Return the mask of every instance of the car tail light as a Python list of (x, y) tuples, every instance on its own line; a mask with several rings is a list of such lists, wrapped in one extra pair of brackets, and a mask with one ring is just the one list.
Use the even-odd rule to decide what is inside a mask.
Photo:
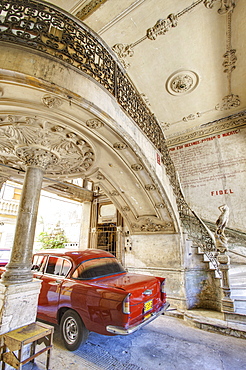
[(165, 280), (163, 280), (161, 284), (161, 288), (160, 286), (161, 290), (161, 298), (164, 303), (166, 300), (165, 284)]
[(161, 293), (165, 293), (165, 280), (163, 280), (161, 284)]
[(131, 293), (130, 293), (124, 298), (123, 303), (123, 308), (122, 306), (123, 313), (128, 314), (130, 314), (130, 299)]

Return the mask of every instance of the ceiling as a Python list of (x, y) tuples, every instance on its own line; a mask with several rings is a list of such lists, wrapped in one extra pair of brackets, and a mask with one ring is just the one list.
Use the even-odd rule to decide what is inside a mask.
[(246, 51), (244, 34), (246, 29), (245, 23), (246, 11), (243, 0), (110, 0), (54, 0), (50, 2), (64, 9), (79, 18), (98, 34), (115, 52), (125, 67), (129, 76), (162, 126), (167, 140), (178, 137), (184, 133), (196, 131), (209, 125), (215, 125), (223, 118), (237, 114), (245, 109), (246, 101), (246, 90), (244, 86), (246, 75), (244, 64)]

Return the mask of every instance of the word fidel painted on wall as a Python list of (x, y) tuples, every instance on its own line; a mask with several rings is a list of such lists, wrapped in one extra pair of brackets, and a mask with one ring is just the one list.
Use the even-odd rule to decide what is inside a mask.
[[(242, 153), (237, 155), (232, 151), (226, 149), (231, 144), (235, 145), (235, 139), (238, 140), (240, 131), (239, 129), (187, 143), (170, 148), (170, 154), (180, 177), (181, 183), (183, 188), (188, 188), (206, 187), (211, 186), (210, 191), (211, 196), (229, 195), (234, 193), (232, 179), (235, 178), (238, 173), (246, 172), (246, 155)], [(226, 187), (220, 186), (226, 178)]]

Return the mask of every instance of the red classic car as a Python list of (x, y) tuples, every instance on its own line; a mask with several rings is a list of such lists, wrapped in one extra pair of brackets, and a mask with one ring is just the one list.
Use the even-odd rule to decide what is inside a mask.
[(34, 277), (42, 280), (42, 285), (38, 303), (38, 319), (60, 325), (61, 334), (67, 349), (72, 351), (78, 348), (80, 344), (86, 340), (90, 331), (106, 335), (114, 335), (119, 334), (124, 335), (132, 333), (164, 312), (170, 306), (166, 301), (166, 295), (164, 289), (165, 279), (163, 278), (130, 273), (126, 272), (122, 266), (112, 254), (98, 249), (89, 249), (82, 251), (63, 251), (55, 250), (36, 253), (33, 258), (33, 267)]

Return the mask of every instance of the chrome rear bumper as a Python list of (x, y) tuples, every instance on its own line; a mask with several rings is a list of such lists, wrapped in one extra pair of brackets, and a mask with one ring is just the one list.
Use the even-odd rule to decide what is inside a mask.
[(168, 302), (167, 302), (160, 311), (152, 313), (150, 317), (144, 321), (137, 325), (130, 327), (127, 329), (120, 327), (109, 325), (106, 328), (106, 330), (110, 333), (121, 335), (128, 335), (138, 330), (155, 319), (166, 311), (170, 305)]

